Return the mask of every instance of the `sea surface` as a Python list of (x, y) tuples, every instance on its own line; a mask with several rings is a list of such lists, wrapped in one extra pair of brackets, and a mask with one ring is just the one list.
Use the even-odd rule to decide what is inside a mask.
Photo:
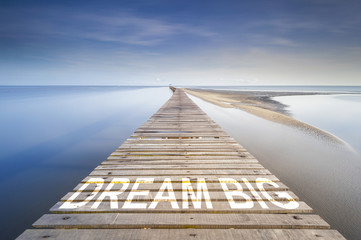
[[(209, 103), (195, 97), (191, 97), (207, 114), (251, 153), (268, 169), (274, 174), (304, 201), (308, 204), (335, 229), (339, 231), (348, 239), (361, 239), (361, 131), (361, 87), (355, 87), (292, 87), (286, 86), (278, 87), (257, 87), (206, 87), (210, 89), (234, 90), (277, 91), (297, 91), (306, 92), (337, 93), (330, 95), (310, 95), (275, 97), (274, 99), (288, 106), (287, 110), (296, 119), (303, 121), (331, 134), (342, 140), (345, 144), (337, 144), (326, 141), (315, 132), (304, 131), (280, 124), (268, 121), (238, 109), (223, 108)], [(347, 91), (353, 94), (342, 94)]]
[(169, 99), (171, 92), (167, 87), (160, 88), (142, 87), (0, 87), (0, 164), (1, 208), (0, 219), (1, 225), (0, 240), (14, 239), (40, 217), (44, 214), (62, 197), (71, 190), (97, 166), (103, 161), (127, 138)]
[[(0, 217), (2, 228), (0, 239), (13, 239), (20, 234), (72, 189), (168, 100), (172, 92), (166, 87), (44, 87), (0, 87), (0, 150), (0, 181), (2, 188), (0, 202), (2, 207)], [(361, 95), (339, 94), (344, 91), (361, 93), (361, 87), (290, 86), (267, 86), (238, 87), (220, 86), (212, 89), (276, 91), (333, 92), (338, 95), (314, 95), (277, 97), (276, 100), (288, 105), (288, 109), (292, 116), (333, 134), (345, 142), (342, 146), (327, 142), (312, 134), (265, 120), (237, 109), (225, 109), (192, 97), (196, 103), (241, 144), (247, 148), (265, 167), (269, 169), (329, 223), (349, 239), (361, 239), (360, 231), (361, 227), (361, 160), (360, 156), (361, 148)]]

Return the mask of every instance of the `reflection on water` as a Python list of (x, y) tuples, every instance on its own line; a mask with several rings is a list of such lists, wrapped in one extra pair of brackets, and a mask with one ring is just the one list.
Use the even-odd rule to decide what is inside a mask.
[[(349, 239), (361, 239), (360, 227), (361, 205), (361, 177), (360, 173), (361, 167), (361, 161), (360, 156), (345, 148), (336, 147), (329, 143), (325, 143), (313, 136), (296, 129), (265, 120), (237, 109), (222, 108), (190, 96), (208, 115), (250, 152), (267, 168), (294, 191), (300, 198), (312, 207), (334, 228), (338, 230)], [(319, 108), (314, 114), (325, 114)], [(360, 133), (360, 128), (353, 130)], [(332, 129), (328, 130), (333, 133)]]
[(85, 177), (125, 140), (130, 135), (156, 111), (162, 106), (171, 95), (171, 91), (167, 88), (115, 87), (0, 87), (0, 110), (1, 114), (0, 125), (0, 143), (1, 147), (0, 156), (0, 180), (2, 188), (1, 205), (6, 206), (1, 209), (0, 221), (3, 227), (0, 233), (0, 239), (13, 239), (18, 236), (62, 197)]

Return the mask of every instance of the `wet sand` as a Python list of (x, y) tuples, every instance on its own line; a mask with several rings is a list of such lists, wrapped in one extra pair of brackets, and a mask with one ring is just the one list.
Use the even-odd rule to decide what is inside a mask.
[[(191, 89), (184, 89), (184, 91), (194, 96), (219, 106), (227, 108), (237, 108), (267, 120), (288, 126), (297, 128), (308, 133), (332, 143), (343, 145), (346, 143), (334, 135), (333, 135), (325, 131), (293, 118), (287, 110), (287, 106), (279, 102), (272, 99), (274, 97), (283, 96), (306, 95), (311, 95), (322, 94), (315, 92), (282, 92), (260, 91), (237, 91), (215, 90)], [(324, 94), (333, 94), (331, 93), (321, 93)]]

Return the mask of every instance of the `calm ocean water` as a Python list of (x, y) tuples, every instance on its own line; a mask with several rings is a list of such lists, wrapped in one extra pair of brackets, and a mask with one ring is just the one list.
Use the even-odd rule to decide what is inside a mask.
[[(1, 150), (0, 155), (1, 170), (0, 179), (3, 193), (0, 201), (3, 207), (0, 217), (3, 227), (0, 233), (0, 239), (12, 239), (19, 235), (86, 176), (132, 133), (156, 111), (162, 106), (171, 95), (170, 89), (164, 87), (0, 87), (0, 133)], [(361, 193), (360, 182), (361, 159), (355, 151), (361, 152), (360, 144), (361, 128), (360, 99), (359, 95), (312, 96), (280, 97), (276, 99), (288, 105), (293, 116), (327, 131), (339, 137), (349, 144), (355, 152), (349, 148), (337, 147), (320, 139), (297, 130), (264, 120), (236, 109), (224, 109), (193, 98), (210, 116), (243, 145), (298, 195), (319, 213), (324, 219), (350, 239), (360, 239)], [(239, 90), (307, 91), (361, 91), (361, 87), (297, 87), (238, 87)], [(220, 89), (236, 89), (233, 87), (216, 87)]]
[(13, 239), (19, 235), (42, 215), (46, 213), (59, 199), (72, 189), (99, 164), (156, 111), (162, 106), (171, 95), (171, 91), (167, 88), (123, 87), (0, 87), (0, 144), (1, 148), (0, 155), (0, 183), (2, 187), (0, 202), (2, 207), (0, 217), (2, 228), (0, 232), (0, 239)]

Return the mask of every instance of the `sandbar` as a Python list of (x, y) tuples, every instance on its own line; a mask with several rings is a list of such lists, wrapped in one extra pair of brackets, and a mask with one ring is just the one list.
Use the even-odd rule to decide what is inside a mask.
[(287, 110), (287, 106), (271, 98), (281, 96), (306, 95), (331, 94), (333, 93), (303, 92), (284, 92), (262, 91), (238, 91), (194, 89), (184, 88), (183, 90), (187, 93), (213, 104), (226, 108), (237, 108), (264, 119), (274, 122), (299, 129), (317, 137), (332, 143), (345, 145), (345, 142), (330, 133), (306, 123), (293, 118)]

